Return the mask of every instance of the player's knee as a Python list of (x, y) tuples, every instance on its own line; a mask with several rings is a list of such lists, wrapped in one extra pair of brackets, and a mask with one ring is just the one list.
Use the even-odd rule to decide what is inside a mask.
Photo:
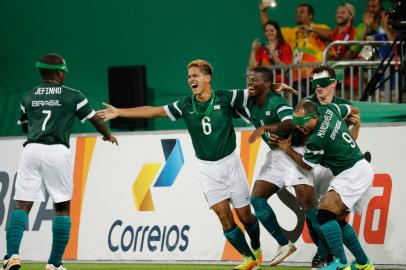
[(313, 199), (311, 198), (307, 199), (306, 199), (301, 202), (301, 206), (303, 211), (306, 212), (314, 208), (315, 208), (315, 204)]
[(70, 201), (64, 201), (66, 202), (55, 203), (55, 214), (58, 216), (66, 216), (70, 215)]
[(332, 212), (328, 210), (323, 209), (319, 209), (317, 214), (317, 218), (320, 225), (322, 225), (332, 220), (337, 220), (337, 215)]

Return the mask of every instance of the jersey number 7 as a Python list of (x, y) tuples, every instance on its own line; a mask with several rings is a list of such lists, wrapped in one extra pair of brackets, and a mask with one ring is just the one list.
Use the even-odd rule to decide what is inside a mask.
[(40, 130), (45, 131), (46, 125), (51, 116), (51, 111), (49, 110), (42, 110), (42, 113), (45, 114), (46, 114), (46, 116), (44, 120), (42, 125), (42, 129)]

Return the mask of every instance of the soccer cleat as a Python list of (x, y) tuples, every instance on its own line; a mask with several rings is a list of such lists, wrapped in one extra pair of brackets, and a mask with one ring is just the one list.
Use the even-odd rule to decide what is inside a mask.
[(250, 257), (244, 257), (243, 262), (239, 265), (234, 267), (233, 270), (254, 270), (257, 265), (257, 261), (254, 258)]
[(325, 267), (323, 268), (319, 268), (319, 270), (351, 270), (351, 264), (342, 264), (338, 258), (336, 258), (336, 259)]
[(355, 262), (352, 263), (351, 266), (353, 270), (375, 270), (375, 268), (371, 261), (369, 260), (368, 259), (367, 263), (362, 265)]
[(59, 267), (56, 267), (52, 264), (47, 264), (45, 268), (45, 270), (67, 270), (67, 268), (63, 267), (62, 263)]
[(315, 256), (312, 261), (312, 266), (311, 270), (314, 270), (325, 267), (326, 265), (326, 261), (325, 259), (321, 257)]
[(260, 270), (261, 268), (263, 258), (262, 254), (262, 250), (260, 246), (258, 249), (252, 251), (255, 257), (256, 257), (257, 265), (257, 266), (252, 269), (254, 270)]
[(270, 264), (270, 266), (274, 266), (280, 263), (286, 259), (289, 256), (294, 253), (297, 249), (292, 242), (289, 241), (287, 245), (281, 246), (278, 247), (276, 255), (272, 260)]
[(6, 255), (4, 258), (3, 265), (1, 269), (0, 270), (15, 270), (20, 269), (21, 265), (21, 261), (18, 254), (14, 254), (9, 258), (8, 259)]

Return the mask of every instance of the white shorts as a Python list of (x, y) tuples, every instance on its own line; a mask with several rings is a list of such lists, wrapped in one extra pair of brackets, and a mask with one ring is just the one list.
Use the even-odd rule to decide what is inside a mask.
[(241, 208), (249, 205), (249, 188), (247, 178), (242, 163), (238, 154), (234, 151), (233, 153), (217, 161), (210, 161), (198, 160), (198, 166), (199, 182), (210, 207), (224, 200), (229, 199), (234, 208)]
[(30, 143), (24, 147), (19, 167), (15, 186), (16, 190), (14, 200), (31, 201), (45, 201), (45, 188), (55, 204), (56, 203), (71, 200), (73, 189), (73, 161), (71, 151), (65, 146), (60, 144), (54, 145), (49, 145)]
[[(275, 149), (268, 152), (266, 156), (266, 160), (255, 179), (258, 180), (264, 180), (268, 182), (272, 183), (281, 188), (285, 186), (293, 186), (301, 184), (309, 185), (314, 187), (314, 177), (313, 172), (304, 169), (300, 167), (288, 156), (284, 152), (279, 149)], [(297, 152), (303, 154), (304, 152), (304, 147), (292, 147)]]
[(315, 194), (316, 200), (319, 201), (324, 195), (327, 192), (331, 182), (334, 177), (334, 176), (331, 170), (319, 164), (317, 164), (313, 169), (313, 170), (315, 177), (315, 186), (314, 184)]
[(329, 190), (333, 190), (337, 192), (340, 196), (342, 201), (351, 211), (360, 212), (364, 209), (370, 198), (370, 187), (371, 187), (374, 175), (373, 170), (370, 164), (364, 158), (356, 163), (353, 167), (346, 170), (334, 177), (330, 184)]

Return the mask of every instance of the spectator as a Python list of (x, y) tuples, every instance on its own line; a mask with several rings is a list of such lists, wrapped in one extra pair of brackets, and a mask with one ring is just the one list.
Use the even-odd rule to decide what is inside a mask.
[[(282, 27), (281, 30), (283, 36), (286, 42), (290, 45), (293, 50), (293, 63), (302, 63), (321, 62), (322, 58), (322, 54), (325, 47), (325, 44), (323, 40), (313, 32), (304, 31), (300, 26), (306, 26), (312, 28), (328, 29), (328, 26), (323, 24), (317, 24), (313, 23), (314, 13), (314, 9), (310, 4), (302, 3), (297, 6), (296, 11), (296, 19), (297, 27)], [(311, 69), (302, 68), (301, 71), (294, 71), (292, 81), (294, 82), (293, 86), (301, 92), (301, 90), (306, 88), (306, 80), (299, 80), (299, 78), (305, 78), (311, 73)], [(260, 10), (260, 18), (262, 25), (265, 25), (269, 18), (267, 13), (268, 6), (261, 1), (259, 6)]]
[[(285, 64), (291, 64), (293, 61), (293, 57), (292, 48), (285, 41), (282, 35), (279, 24), (275, 21), (268, 21), (264, 26), (264, 32), (266, 40), (261, 42), (259, 39), (255, 39), (252, 44), (252, 47), (249, 60), (249, 70), (257, 66), (269, 66)], [(277, 70), (275, 80), (277, 82), (281, 82), (281, 72)]]
[[(355, 40), (393, 40), (394, 36), (393, 32), (388, 22), (388, 16), (383, 10), (383, 5), (382, 0), (367, 0), (367, 7), (363, 17), (363, 21), (357, 27), (355, 36)], [(360, 57), (367, 60), (372, 57), (372, 49), (369, 45), (364, 47), (359, 45), (353, 45), (350, 50), (346, 53), (345, 59), (355, 59), (360, 53)], [(386, 51), (388, 46), (381, 46), (378, 50), (378, 53), (381, 57)]]
[[(337, 7), (335, 16), (336, 20), (336, 27), (334, 30), (330, 29), (325, 29), (316, 27), (312, 28), (306, 25), (301, 26), (304, 30), (313, 32), (321, 38), (325, 40), (331, 41), (342, 40), (344, 41), (353, 40), (355, 36), (356, 30), (353, 24), (353, 20), (355, 16), (355, 10), (352, 4), (347, 3), (343, 3)], [(336, 59), (336, 60), (344, 58), (344, 57), (349, 49), (349, 47), (345, 45), (339, 45), (332, 48), (331, 53), (328, 55), (328, 59)]]

